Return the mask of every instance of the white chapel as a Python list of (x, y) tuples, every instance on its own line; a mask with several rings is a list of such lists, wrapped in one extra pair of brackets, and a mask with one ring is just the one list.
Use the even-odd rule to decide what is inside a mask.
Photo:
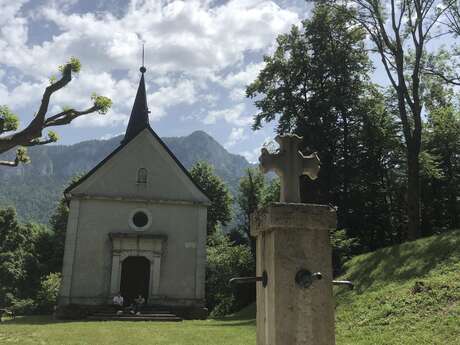
[(66, 189), (65, 194), (70, 203), (70, 212), (67, 226), (62, 283), (58, 300), (59, 306), (73, 305), (84, 306), (110, 304), (114, 295), (120, 292), (128, 302), (141, 293), (149, 305), (186, 308), (199, 310), (205, 307), (206, 226), (207, 209), (210, 201), (192, 179), (188, 172), (149, 125), (144, 75), (146, 69), (142, 66), (139, 86), (125, 136), (116, 149), (76, 183)]

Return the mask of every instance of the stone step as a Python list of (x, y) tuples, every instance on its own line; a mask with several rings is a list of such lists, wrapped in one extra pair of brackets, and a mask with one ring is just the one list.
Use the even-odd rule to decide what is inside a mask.
[(90, 316), (105, 317), (120, 316), (133, 317), (137, 316), (146, 317), (161, 317), (165, 318), (178, 317), (174, 314), (168, 313), (146, 313), (142, 312), (141, 314), (137, 315), (136, 314), (124, 313), (119, 315), (115, 313), (111, 312), (112, 313), (106, 313), (96, 312), (98, 313), (94, 313)]
[[(171, 311), (167, 310), (147, 309), (140, 309), (140, 312), (144, 314), (150, 313), (153, 314), (171, 314)], [(117, 309), (96, 309), (98, 310), (94, 310), (93, 313), (109, 313), (111, 314), (116, 313)], [(129, 309), (125, 309), (123, 310), (127, 310), (123, 312), (128, 313)]]
[(146, 317), (142, 315), (133, 315), (129, 316), (125, 315), (121, 316), (115, 315), (102, 317), (98, 316), (94, 315), (95, 316), (89, 316), (88, 315), (87, 320), (96, 321), (144, 321), (167, 322), (179, 322), (183, 319), (176, 316), (172, 317), (155, 316), (157, 317)]

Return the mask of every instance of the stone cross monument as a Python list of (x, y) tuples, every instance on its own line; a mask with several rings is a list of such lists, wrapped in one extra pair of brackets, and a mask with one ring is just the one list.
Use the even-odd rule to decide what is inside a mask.
[(251, 235), (257, 238), (257, 297), (257, 345), (335, 345), (334, 324), (334, 305), (332, 293), (332, 268), (331, 249), (328, 232), (336, 227), (336, 213), (330, 206), (306, 204), (301, 204), (299, 194), (299, 176), (305, 174), (315, 179), (319, 169), (319, 160), (316, 154), (306, 157), (298, 151), (298, 144), (302, 138), (294, 135), (276, 137), (280, 147), (279, 153), (271, 154), (264, 148), (260, 159), (262, 171), (274, 170), (281, 177), (281, 202), (272, 204), (254, 213), (251, 218)]
[(298, 147), (302, 138), (296, 135), (285, 135), (283, 136), (277, 136), (275, 139), (280, 146), (278, 153), (270, 154), (267, 149), (262, 148), (262, 153), (259, 159), (261, 171), (266, 173), (272, 169), (280, 177), (281, 181), (280, 202), (300, 203), (300, 195), (299, 176), (306, 175), (312, 179), (316, 179), (320, 168), (320, 162), (318, 156), (314, 153), (306, 157), (300, 152)]

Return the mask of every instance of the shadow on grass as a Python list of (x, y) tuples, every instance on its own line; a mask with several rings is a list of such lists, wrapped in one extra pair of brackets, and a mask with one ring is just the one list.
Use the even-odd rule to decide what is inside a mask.
[(211, 323), (202, 325), (205, 327), (224, 327), (243, 326), (256, 326), (256, 321), (255, 319), (241, 320), (234, 320), (234, 321), (226, 319), (216, 319), (212, 320), (215, 322)]
[(41, 325), (54, 324), (67, 323), (80, 322), (84, 322), (84, 320), (80, 321), (70, 320), (58, 320), (54, 319), (52, 315), (36, 315), (32, 316), (18, 316), (14, 319), (2, 319), (1, 325)]

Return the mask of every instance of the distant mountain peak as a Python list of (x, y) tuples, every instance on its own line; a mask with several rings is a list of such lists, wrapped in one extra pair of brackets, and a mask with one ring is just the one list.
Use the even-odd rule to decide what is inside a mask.
[[(114, 150), (120, 144), (121, 134), (106, 140), (89, 140), (70, 145), (59, 145), (39, 146), (30, 148), (31, 164), (21, 166), (17, 168), (0, 168), (0, 206), (14, 205), (23, 219), (46, 223), (56, 204), (62, 196), (62, 191), (73, 176), (89, 171)], [(230, 191), (236, 192), (239, 180), (251, 164), (242, 156), (230, 153), (210, 135), (204, 131), (198, 130), (186, 136), (161, 138), (184, 166), (188, 169), (198, 161), (206, 161), (213, 165), (216, 173), (228, 184)]]

